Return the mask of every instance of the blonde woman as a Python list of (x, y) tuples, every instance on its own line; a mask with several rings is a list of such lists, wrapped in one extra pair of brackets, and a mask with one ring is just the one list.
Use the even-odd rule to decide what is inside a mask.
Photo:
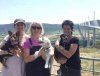
[(51, 51), (48, 53), (51, 55), (53, 55), (53, 49), (51, 45), (50, 41), (47, 37), (43, 36), (44, 32), (44, 30), (42, 24), (35, 22), (33, 22), (30, 26), (30, 38), (27, 40), (26, 41), (24, 44), (23, 49), (24, 47), (24, 59), (26, 63), (26, 69), (25, 67), (26, 75), (27, 76), (50, 76), (50, 73), (49, 68), (45, 68), (44, 65), (45, 67), (46, 57), (48, 56), (45, 56), (45, 51), (49, 51), (47, 50)]
[[(6, 63), (7, 67), (3, 67), (2, 72), (2, 76), (24, 76), (24, 65), (23, 54), (23, 50), (18, 50), (19, 52), (18, 51), (19, 57), (15, 54), (7, 59)], [(21, 45), (22, 47), (24, 42), (29, 36), (25, 34), (24, 30), (26, 25), (25, 24), (25, 20), (21, 19), (16, 19), (14, 22), (14, 27), (16, 31), (15, 30), (15, 34), (17, 32), (19, 32), (19, 41)], [(12, 47), (10, 45), (12, 44), (10, 43), (9, 42), (9, 35), (8, 35), (1, 41), (0, 46), (0, 48), (7, 43), (8, 45), (5, 46), (5, 49), (8, 50), (10, 50), (8, 49)]]

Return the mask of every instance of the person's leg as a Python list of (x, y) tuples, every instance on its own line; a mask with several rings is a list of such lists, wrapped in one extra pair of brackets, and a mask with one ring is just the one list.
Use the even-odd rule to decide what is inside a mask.
[(81, 76), (81, 71), (76, 69), (70, 69), (69, 72), (69, 76)]
[(61, 72), (61, 76), (81, 76), (81, 71), (79, 70), (74, 69), (70, 68), (63, 68), (63, 70)]
[(61, 76), (81, 76), (81, 74), (80, 70), (72, 69), (66, 69), (66, 71), (63, 71)]

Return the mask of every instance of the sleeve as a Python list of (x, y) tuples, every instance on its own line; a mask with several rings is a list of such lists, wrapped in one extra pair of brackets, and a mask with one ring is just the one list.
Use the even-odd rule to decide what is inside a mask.
[(28, 39), (24, 42), (23, 47), (25, 49), (26, 49), (30, 48), (29, 39)]
[(8, 35), (2, 40), (8, 41), (9, 37), (9, 35)]
[(74, 37), (71, 42), (71, 44), (79, 44), (79, 39), (76, 37)]
[(9, 39), (9, 35), (7, 35), (0, 43), (0, 49), (4, 44), (5, 46), (5, 44), (8, 40)]

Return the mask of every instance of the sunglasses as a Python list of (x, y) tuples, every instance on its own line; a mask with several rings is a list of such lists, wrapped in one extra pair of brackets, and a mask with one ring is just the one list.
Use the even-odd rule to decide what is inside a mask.
[(37, 26), (33, 26), (30, 28), (35, 29), (43, 29), (41, 27)]

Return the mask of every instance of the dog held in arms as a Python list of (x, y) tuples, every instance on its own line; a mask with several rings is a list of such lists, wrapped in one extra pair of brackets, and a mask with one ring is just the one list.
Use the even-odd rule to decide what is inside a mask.
[(45, 55), (41, 56), (45, 59), (46, 59), (45, 66), (43, 67), (47, 68), (50, 68), (51, 70), (53, 61), (52, 59), (54, 54), (54, 50), (53, 47), (52, 47), (50, 42), (47, 42), (49, 41), (45, 39), (47, 38), (43, 37), (43, 40), (39, 42), (42, 44), (42, 48), (43, 48), (47, 49), (45, 51)]
[[(68, 38), (66, 34), (62, 34), (60, 35), (59, 46), (63, 46), (61, 47), (66, 48), (65, 46), (68, 42)], [(59, 60), (60, 59), (66, 59), (66, 57), (60, 53), (56, 47), (54, 49), (54, 57)]]
[(8, 41), (6, 41), (6, 43), (1, 47), (0, 54), (0, 62), (4, 65), (2, 66), (8, 67), (6, 65), (6, 61), (8, 58), (9, 57), (10, 57), (16, 54), (19, 58), (19, 56), (18, 51), (22, 49), (21, 45), (20, 47), (19, 38), (19, 33), (17, 32), (13, 34), (11, 31), (8, 31), (9, 37)]

